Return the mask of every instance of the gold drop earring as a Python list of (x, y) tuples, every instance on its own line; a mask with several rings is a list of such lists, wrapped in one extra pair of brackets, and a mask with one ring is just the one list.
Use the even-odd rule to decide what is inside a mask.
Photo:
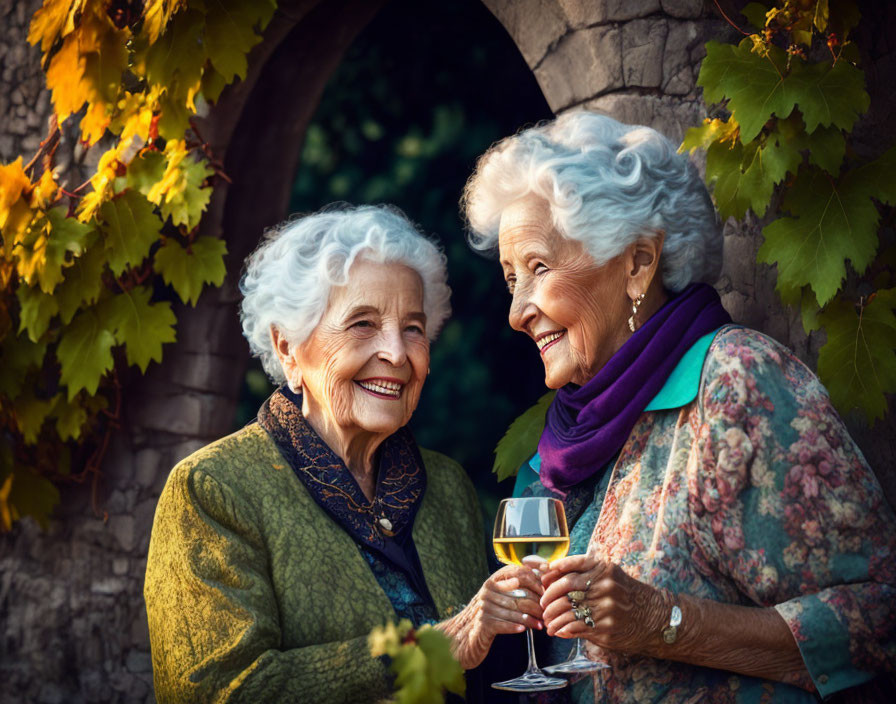
[(632, 301), (632, 315), (628, 319), (628, 325), (631, 332), (635, 332), (636, 328), (635, 319), (639, 307), (643, 301), (645, 294), (641, 293), (636, 299)]

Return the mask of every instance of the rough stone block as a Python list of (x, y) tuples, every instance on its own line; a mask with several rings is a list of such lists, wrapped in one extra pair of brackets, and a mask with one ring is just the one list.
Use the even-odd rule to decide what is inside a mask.
[(101, 577), (91, 583), (91, 592), (96, 594), (113, 596), (119, 594), (125, 590), (127, 586), (126, 581), (120, 578), (112, 577)]
[(673, 17), (685, 19), (701, 17), (704, 9), (704, 0), (661, 0), (662, 10), (667, 14)]
[(134, 481), (141, 487), (147, 489), (153, 486), (159, 473), (165, 469), (161, 466), (161, 455), (156, 449), (143, 449), (136, 454), (135, 463), (136, 468), (135, 472)]
[(660, 10), (660, 0), (558, 0), (571, 27), (578, 28), (609, 22), (624, 21), (648, 16)]
[(134, 548), (136, 543), (135, 520), (132, 515), (124, 514), (112, 516), (108, 522), (109, 529), (116, 539), (121, 548), (125, 551), (130, 552)]
[(700, 32), (697, 23), (691, 22), (670, 22), (662, 60), (662, 69), (663, 75), (662, 84), (663, 92), (672, 95), (686, 95), (695, 90), (696, 86), (695, 64), (691, 57), (691, 52), (696, 43), (700, 43)]
[(676, 144), (680, 143), (687, 128), (700, 124), (705, 114), (705, 107), (699, 102), (645, 95), (627, 94), (620, 93), (600, 97), (587, 103), (586, 107), (628, 124), (649, 126), (666, 135)]
[(597, 27), (577, 31), (568, 35), (547, 55), (542, 63), (534, 72), (550, 107), (556, 113), (572, 105), (621, 87), (623, 83), (621, 47), (621, 32), (614, 27)]
[(666, 21), (653, 19), (646, 20), (638, 19), (624, 24), (622, 28), (622, 51), (623, 73), (626, 87), (658, 88), (661, 84), (663, 73), (663, 53), (669, 28)]
[(512, 38), (529, 66), (533, 68), (545, 57), (550, 46), (566, 33), (568, 29), (563, 11), (556, 0), (483, 0), (485, 5), (501, 23)]
[[(230, 356), (222, 356), (212, 352), (195, 353), (185, 352), (179, 355), (178, 363), (171, 368), (170, 380), (187, 388), (204, 392), (212, 391), (233, 397), (237, 397), (242, 381), (244, 364)], [(223, 386), (222, 379), (226, 382)]]
[(126, 659), (126, 667), (128, 671), (133, 673), (148, 672), (152, 672), (152, 663), (150, 653), (138, 650), (130, 650)]

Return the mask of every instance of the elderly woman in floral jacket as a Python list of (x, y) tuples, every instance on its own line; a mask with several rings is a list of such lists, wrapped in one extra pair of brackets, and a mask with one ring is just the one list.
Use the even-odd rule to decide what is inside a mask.
[[(802, 702), (864, 686), (896, 665), (896, 522), (875, 478), (816, 377), (784, 347), (760, 333), (732, 324), (713, 287), (721, 265), (722, 239), (718, 219), (701, 178), (668, 140), (650, 128), (625, 126), (609, 118), (579, 110), (500, 142), (481, 158), (464, 198), (474, 248), (496, 250), (511, 296), (509, 324), (533, 338), (543, 361), (547, 386), (556, 389), (536, 455), (520, 474), (520, 485), (537, 478), (528, 492), (563, 498), (571, 527), (571, 555), (544, 567), (544, 621), (551, 636), (586, 639), (589, 657), (609, 664), (602, 674), (610, 702)], [(591, 701), (590, 686), (577, 686), (576, 701)]]

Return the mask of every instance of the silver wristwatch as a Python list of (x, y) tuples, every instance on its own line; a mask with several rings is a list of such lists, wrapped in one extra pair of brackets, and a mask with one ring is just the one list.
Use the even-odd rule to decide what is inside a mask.
[(678, 629), (682, 621), (682, 612), (678, 605), (674, 605), (671, 611), (669, 625), (663, 629), (662, 634), (664, 642), (668, 644), (672, 644), (676, 641), (678, 633)]

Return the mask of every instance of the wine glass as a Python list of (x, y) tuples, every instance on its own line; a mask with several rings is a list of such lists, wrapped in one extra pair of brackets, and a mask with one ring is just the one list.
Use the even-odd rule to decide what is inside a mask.
[[(569, 545), (569, 538), (563, 504), (559, 500), (543, 497), (503, 499), (499, 505), (493, 535), (493, 544), (496, 556), (501, 563), (522, 565), (554, 561), (566, 555)], [(567, 680), (560, 678), (550, 677), (538, 668), (535, 658), (532, 630), (527, 628), (528, 668), (524, 674), (514, 679), (491, 684), (496, 689), (520, 692), (527, 692), (559, 689), (567, 686)]]

